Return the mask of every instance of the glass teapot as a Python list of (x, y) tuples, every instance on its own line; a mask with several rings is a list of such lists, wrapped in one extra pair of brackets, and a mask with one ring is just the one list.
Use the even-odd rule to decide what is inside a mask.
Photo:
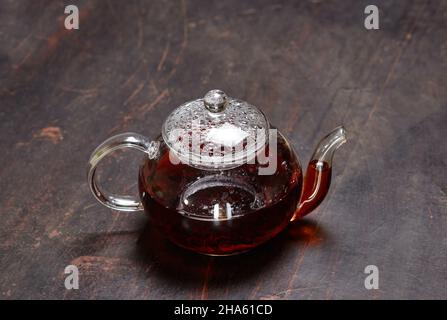
[[(306, 215), (319, 205), (327, 193), (330, 183), (333, 152), (346, 141), (345, 128), (338, 127), (320, 141), (311, 159), (304, 178), (298, 158), (286, 138), (269, 123), (262, 111), (247, 102), (229, 97), (222, 90), (211, 90), (202, 98), (185, 103), (173, 111), (164, 122), (161, 133), (154, 141), (135, 133), (124, 133), (109, 138), (93, 151), (88, 164), (88, 183), (93, 194), (104, 206), (121, 211), (145, 211), (153, 225), (166, 237), (177, 245), (196, 252), (211, 255), (227, 255), (247, 251), (267, 241), (283, 230), (289, 223)], [(103, 158), (121, 148), (133, 148), (146, 153), (138, 175), (139, 197), (112, 195), (100, 187), (96, 178), (96, 167)]]

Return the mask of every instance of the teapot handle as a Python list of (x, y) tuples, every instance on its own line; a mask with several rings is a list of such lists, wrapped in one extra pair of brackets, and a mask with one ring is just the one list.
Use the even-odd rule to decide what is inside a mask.
[(143, 210), (143, 206), (140, 200), (134, 196), (115, 195), (107, 192), (99, 186), (96, 176), (96, 167), (106, 156), (119, 149), (128, 148), (136, 149), (145, 153), (152, 159), (156, 156), (158, 149), (158, 143), (154, 141), (151, 141), (139, 134), (129, 132), (113, 136), (106, 140), (93, 151), (88, 162), (87, 174), (89, 186), (91, 191), (97, 200), (109, 208), (121, 211), (139, 211)]

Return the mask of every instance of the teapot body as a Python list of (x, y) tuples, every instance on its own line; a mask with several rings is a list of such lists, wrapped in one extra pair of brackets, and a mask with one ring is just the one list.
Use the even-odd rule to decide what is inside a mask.
[[(270, 154), (269, 145), (262, 151), (271, 156), (269, 163), (260, 163), (257, 156), (251, 163), (245, 163), (230, 169), (222, 170), (204, 170), (176, 160), (162, 139), (158, 138), (159, 146), (157, 155), (151, 159), (146, 157), (139, 169), (139, 191), (144, 210), (150, 219), (150, 223), (157, 227), (162, 234), (177, 245), (196, 252), (211, 255), (228, 255), (246, 251), (263, 243), (275, 236), (286, 227), (294, 215), (300, 197), (303, 181), (301, 166), (295, 153), (282, 134), (277, 132), (275, 152)], [(259, 171), (264, 167), (271, 165), (271, 161), (275, 162), (273, 170)]]

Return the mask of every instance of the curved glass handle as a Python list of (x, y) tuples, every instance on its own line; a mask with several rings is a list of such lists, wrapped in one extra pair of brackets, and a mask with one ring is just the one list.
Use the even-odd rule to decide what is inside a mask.
[(88, 173), (88, 181), (91, 191), (97, 200), (107, 207), (121, 211), (139, 211), (144, 209), (139, 198), (132, 196), (123, 196), (110, 194), (99, 187), (96, 177), (96, 167), (107, 155), (119, 149), (128, 148), (136, 149), (145, 153), (152, 159), (156, 156), (158, 149), (158, 143), (154, 141), (150, 141), (142, 135), (134, 133), (124, 133), (111, 137), (98, 146), (92, 153), (88, 162), (87, 175)]

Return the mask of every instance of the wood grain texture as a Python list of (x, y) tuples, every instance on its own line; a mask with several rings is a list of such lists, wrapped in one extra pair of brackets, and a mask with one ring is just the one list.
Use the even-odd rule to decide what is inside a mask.
[[(380, 10), (380, 31), (367, 31), (363, 26), (364, 8), (371, 1), (188, 1), (93, 1), (17, 0), (0, 2), (0, 271), (0, 298), (75, 299), (95, 298), (162, 299), (178, 298), (211, 299), (353, 299), (447, 298), (447, 159), (447, 1), (375, 1)], [(96, 202), (87, 188), (85, 166), (90, 153), (97, 145), (112, 134), (133, 130), (152, 138), (158, 134), (164, 118), (182, 102), (199, 97), (214, 87), (261, 107), (275, 125), (286, 134), (305, 164), (319, 138), (341, 123), (347, 127), (350, 141), (336, 155), (332, 188), (326, 201), (312, 214), (264, 246), (245, 255), (223, 258), (200, 257), (169, 244), (152, 228), (144, 215), (114, 212)], [(138, 154), (127, 152), (107, 160), (100, 176), (116, 191), (136, 192)], [(64, 10), (65, 4), (78, 4), (81, 13), (80, 30), (68, 31), (63, 28)], [(64, 267), (73, 263), (80, 267), (80, 290), (64, 290)], [(380, 269), (380, 290), (364, 289), (364, 267), (373, 263)]]

